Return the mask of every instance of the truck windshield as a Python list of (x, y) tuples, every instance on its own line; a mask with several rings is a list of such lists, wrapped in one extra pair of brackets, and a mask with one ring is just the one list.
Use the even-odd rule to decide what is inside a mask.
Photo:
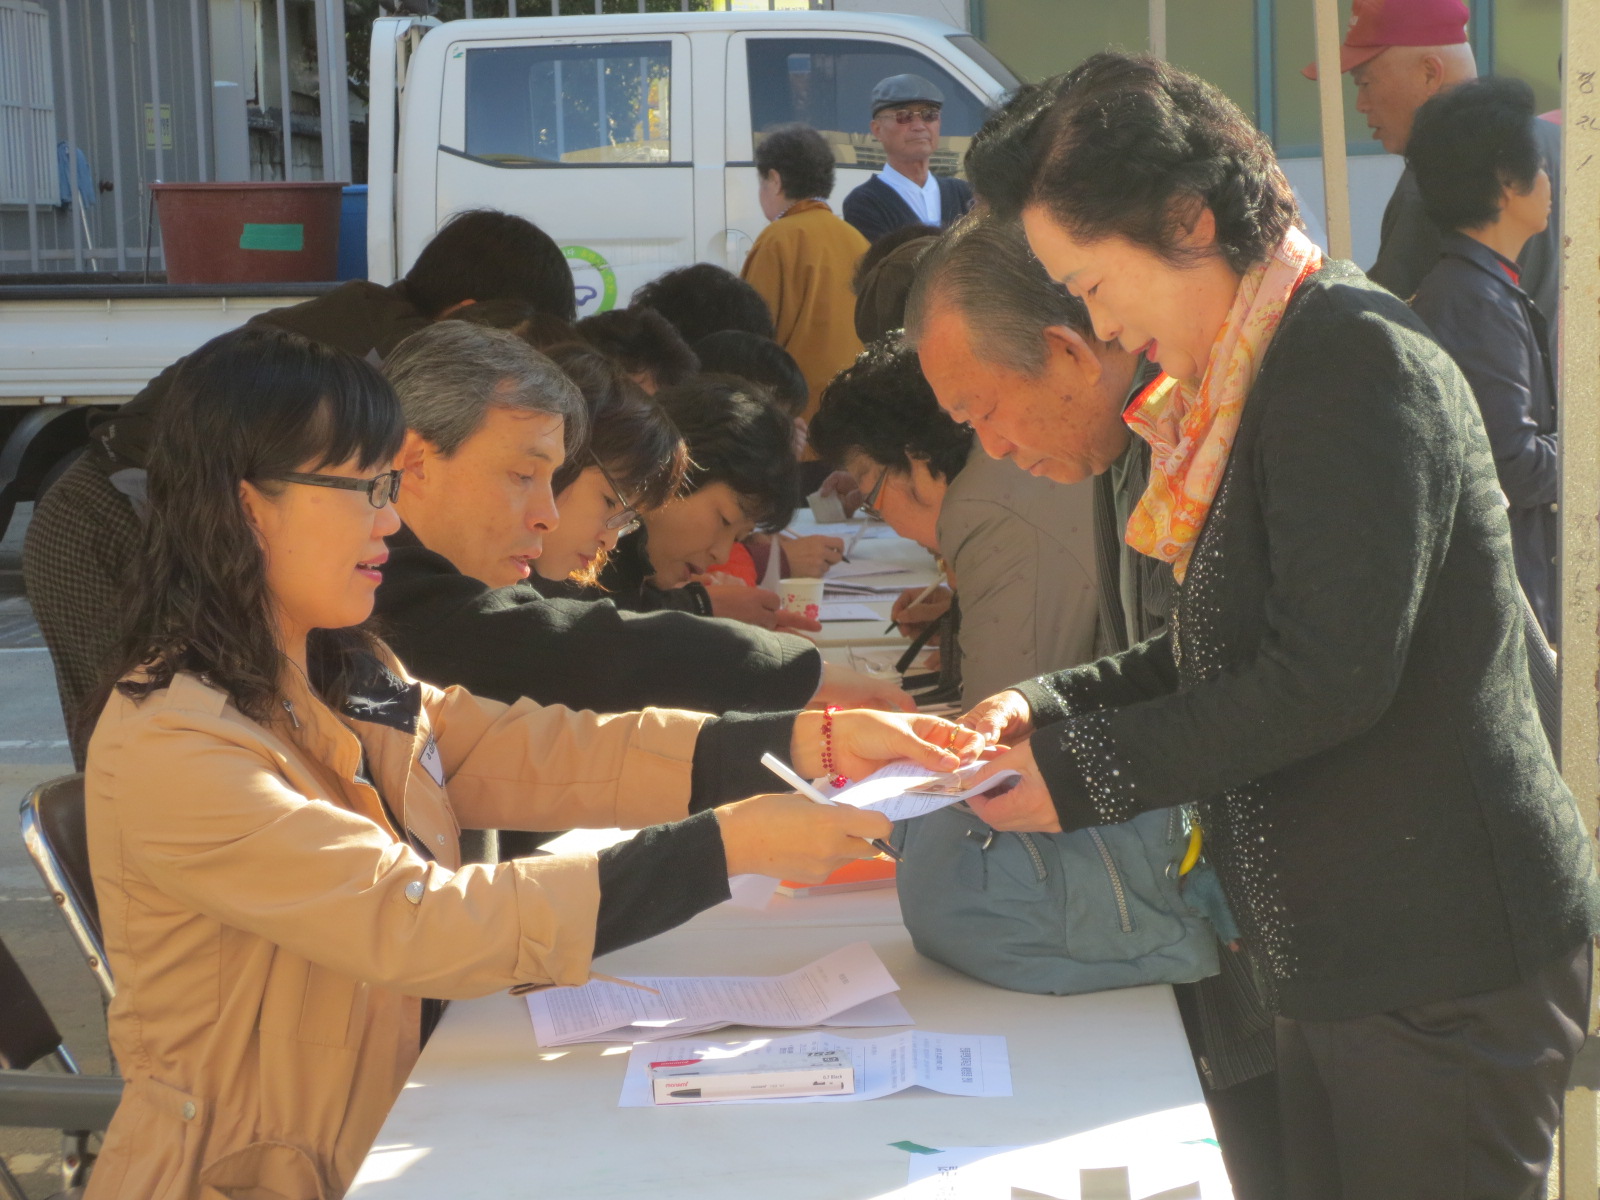
[(602, 163), (663, 164), (670, 161), (670, 43), (661, 41), (471, 48), (466, 55), (466, 153), (493, 162), (587, 165)]
[(832, 37), (752, 36), (747, 43), (752, 144), (758, 144), (765, 130), (793, 121), (815, 127), (831, 144), (839, 163), (876, 169), (884, 163), (882, 147), (871, 133), (871, 90), (878, 81), (897, 74), (914, 73), (934, 83), (944, 96), (941, 135), (931, 166), (935, 174), (957, 175), (966, 146), (988, 115), (991, 101), (924, 53), (892, 41)]
[(991, 50), (977, 38), (969, 34), (948, 35), (948, 39), (956, 48), (970, 57), (992, 76), (1008, 92), (1014, 91), (1021, 83), (1020, 78)]

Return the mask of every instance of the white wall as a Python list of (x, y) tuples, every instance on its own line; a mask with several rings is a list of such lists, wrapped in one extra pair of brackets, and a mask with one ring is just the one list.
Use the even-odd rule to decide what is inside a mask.
[[(1403, 159), (1393, 155), (1363, 155), (1348, 157), (1353, 259), (1363, 269), (1369, 268), (1377, 256), (1383, 211), (1403, 170)], [(1326, 230), (1321, 158), (1297, 158), (1280, 159), (1280, 163), (1296, 193), (1313, 234)]]

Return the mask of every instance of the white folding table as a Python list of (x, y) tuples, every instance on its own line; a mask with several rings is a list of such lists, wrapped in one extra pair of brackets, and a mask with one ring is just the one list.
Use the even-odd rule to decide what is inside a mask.
[[(964, 1099), (914, 1089), (880, 1100), (843, 1104), (706, 1105), (655, 1109), (618, 1109), (627, 1047), (591, 1044), (546, 1051), (537, 1046), (524, 1000), (505, 994), (450, 1005), (349, 1194), (358, 1200), (460, 1200), (547, 1197), (553, 1200), (864, 1200), (894, 1192), (906, 1182), (907, 1154), (890, 1143), (906, 1140), (934, 1148), (1038, 1143), (1201, 1102), (1200, 1090), (1170, 987), (1152, 986), (1077, 997), (1034, 996), (990, 987), (920, 957), (911, 948), (892, 889), (792, 900), (777, 896), (765, 912), (719, 906), (677, 930), (597, 960), (596, 969), (606, 973), (769, 974), (790, 970), (854, 940), (871, 942), (901, 987), (900, 996), (920, 1029), (1005, 1035), (1015, 1092), (1009, 1099)], [(732, 1029), (704, 1037), (739, 1039), (751, 1031)], [(875, 1036), (886, 1030), (843, 1030), (846, 1035)]]

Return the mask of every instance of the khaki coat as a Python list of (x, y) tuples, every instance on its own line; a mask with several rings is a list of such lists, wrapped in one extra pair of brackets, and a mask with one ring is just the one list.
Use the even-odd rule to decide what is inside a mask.
[(851, 285), (855, 269), (869, 244), (861, 234), (820, 201), (806, 200), (793, 204), (782, 217), (770, 223), (756, 239), (742, 269), (742, 276), (767, 302), (774, 320), (776, 341), (794, 357), (807, 382), (811, 396), (804, 416), (809, 420), (819, 406), (822, 391), (838, 372), (851, 365), (863, 349), (854, 326), (855, 298)]
[[(594, 856), (550, 856), (494, 865), (459, 865), (458, 828), (637, 827), (687, 816), (693, 747), (703, 716), (660, 709), (611, 717), (521, 702), (511, 706), (389, 675), (397, 694), (363, 719), (333, 713), (295, 677), (283, 689), (293, 710), (257, 724), (202, 678), (184, 675), (139, 703), (114, 693), (92, 737), (86, 774), (89, 845), (109, 964), (118, 988), (109, 1012), (110, 1042), (127, 1085), (88, 1189), (89, 1200), (332, 1199), (348, 1187), (417, 1057), (421, 997), (466, 998), (517, 986), (582, 984), (588, 977), (600, 895)], [(364, 762), (377, 789), (358, 779)]]

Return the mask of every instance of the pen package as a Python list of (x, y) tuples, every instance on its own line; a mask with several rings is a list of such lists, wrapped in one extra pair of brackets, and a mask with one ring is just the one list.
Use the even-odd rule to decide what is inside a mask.
[(730, 1058), (677, 1060), (651, 1063), (649, 1069), (654, 1104), (662, 1105), (801, 1096), (815, 1094), (851, 1094), (856, 1090), (852, 1058), (847, 1054), (830, 1050), (802, 1053), (763, 1054), (758, 1051)]

